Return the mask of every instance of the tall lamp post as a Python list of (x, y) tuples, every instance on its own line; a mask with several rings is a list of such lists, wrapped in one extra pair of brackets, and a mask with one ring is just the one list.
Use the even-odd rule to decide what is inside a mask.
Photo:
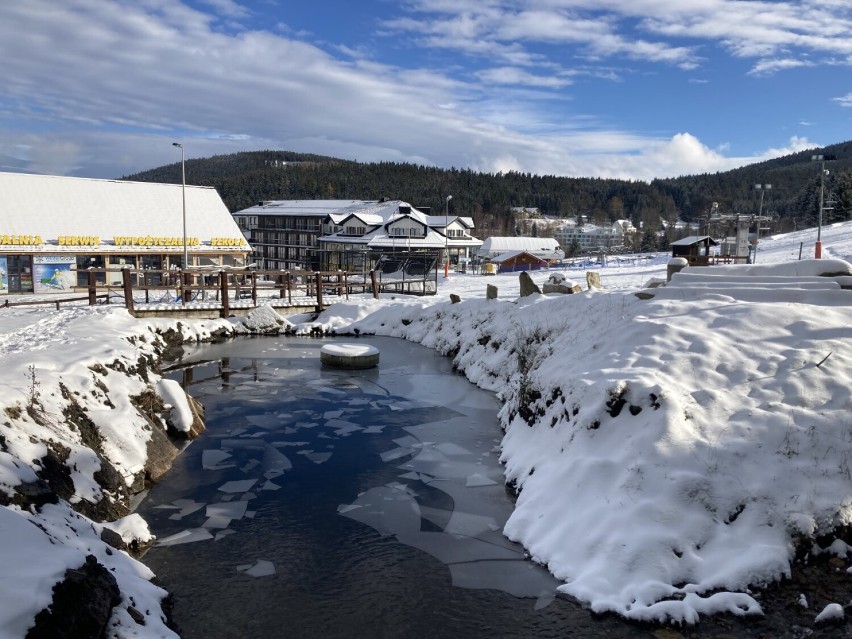
[(175, 147), (180, 148), (181, 152), (182, 195), (182, 200), (183, 246), (183, 271), (187, 270), (189, 266), (188, 260), (187, 243), (186, 210), (186, 199), (185, 195), (186, 191), (185, 164), (185, 157), (183, 144), (175, 142), (171, 144)]
[(752, 263), (756, 263), (757, 252), (758, 248), (760, 231), (760, 227), (762, 215), (762, 209), (765, 192), (772, 189), (772, 184), (756, 184), (754, 188), (760, 192), (760, 197), (759, 210), (756, 222), (755, 234), (754, 253)]
[(835, 160), (837, 156), (831, 155), (818, 154), (811, 156), (811, 160), (820, 162), (820, 191), (818, 217), (818, 227), (817, 238), (815, 246), (815, 259), (821, 259), (821, 231), (823, 219), (824, 201), (824, 176), (828, 173), (825, 169), (825, 162)]
[(449, 272), (449, 263), (448, 240), (449, 233), (448, 222), (448, 212), (449, 202), (452, 198), (452, 195), (447, 195), (445, 201), (445, 264), (444, 275), (447, 279)]

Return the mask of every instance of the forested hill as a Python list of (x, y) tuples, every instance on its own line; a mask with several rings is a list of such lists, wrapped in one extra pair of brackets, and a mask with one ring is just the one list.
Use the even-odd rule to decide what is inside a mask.
[[(757, 213), (760, 197), (755, 184), (772, 184), (764, 196), (763, 212), (781, 217), (777, 230), (815, 224), (819, 206), (820, 164), (811, 160), (813, 154), (835, 155), (837, 159), (826, 163), (824, 190), (826, 205), (825, 223), (852, 215), (852, 141), (811, 150), (725, 172), (643, 182), (610, 179), (540, 176), (516, 172), (490, 174), (458, 169), (443, 169), (400, 163), (362, 163), (322, 156), (281, 151), (246, 152), (186, 161), (186, 184), (215, 186), (231, 212), (243, 209), (268, 199), (401, 199), (438, 214), (443, 213), (447, 195), (451, 194), (450, 212), (474, 217), (478, 229), (510, 232), (512, 225), (511, 207), (537, 208), (543, 213), (561, 216), (585, 215), (592, 222), (603, 223), (617, 219), (629, 219), (638, 227), (642, 221), (646, 228), (658, 228), (661, 221), (706, 219), (713, 202), (718, 202), (720, 213), (750, 215)], [(130, 180), (181, 183), (180, 162), (126, 177)]]

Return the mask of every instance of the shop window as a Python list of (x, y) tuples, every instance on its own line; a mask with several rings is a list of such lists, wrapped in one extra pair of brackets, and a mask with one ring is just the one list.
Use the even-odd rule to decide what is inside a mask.
[(100, 270), (95, 273), (95, 278), (97, 283), (102, 284), (106, 283), (106, 273), (104, 272), (105, 264), (104, 256), (100, 255), (94, 256), (78, 255), (76, 259), (77, 275), (77, 286), (84, 287), (88, 286), (88, 269), (91, 268)]

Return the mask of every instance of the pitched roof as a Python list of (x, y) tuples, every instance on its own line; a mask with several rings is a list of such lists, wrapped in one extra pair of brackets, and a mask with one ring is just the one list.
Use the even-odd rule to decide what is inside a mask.
[(503, 263), (505, 262), (521, 256), (526, 256), (540, 262), (542, 259), (526, 251), (510, 251), (490, 258), (489, 261), (496, 263)]
[(257, 205), (235, 212), (234, 215), (249, 215), (253, 216), (268, 215), (290, 215), (323, 217), (334, 214), (346, 215), (355, 211), (369, 209), (379, 203), (375, 200), (271, 200), (262, 202)]
[(709, 240), (709, 244), (714, 246), (718, 244), (716, 241), (709, 236), (689, 236), (676, 241), (670, 243), (671, 246), (688, 246)]
[(551, 238), (511, 237), (503, 237), (497, 236), (487, 238), (483, 243), (480, 251), (491, 252), (525, 251), (533, 253), (539, 251), (555, 251), (560, 248), (558, 240)]
[[(183, 189), (181, 184), (167, 184), (15, 173), (0, 173), (0, 234), (17, 235), (38, 235), (48, 242), (62, 236), (97, 236), (104, 239), (125, 236), (181, 237), (183, 233)], [(188, 237), (197, 237), (203, 244), (213, 238), (243, 238), (242, 234), (215, 188), (187, 185), (185, 190), (186, 202), (186, 233)]]

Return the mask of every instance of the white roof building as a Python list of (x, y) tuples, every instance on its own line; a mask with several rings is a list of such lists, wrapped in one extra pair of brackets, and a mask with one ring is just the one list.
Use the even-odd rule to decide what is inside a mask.
[(355, 249), (367, 250), (375, 253), (384, 252), (430, 250), (446, 252), (452, 262), (466, 261), (471, 249), (479, 247), (483, 242), (470, 234), (474, 226), (472, 218), (452, 215), (427, 215), (403, 201), (393, 200), (378, 203), (360, 211), (350, 211), (346, 214), (335, 213), (326, 218), (326, 234), (319, 238), (319, 242), (329, 253), (329, 260), (333, 251), (339, 255), (331, 261), (336, 266), (341, 267), (342, 254)]
[[(0, 172), (0, 252), (50, 253), (114, 254), (119, 253), (183, 253), (183, 185)], [(226, 249), (246, 254), (250, 248), (215, 188), (187, 185), (185, 189), (186, 203), (186, 229), (188, 254), (220, 254)]]
[[(185, 249), (190, 266), (207, 265), (242, 266), (251, 249), (215, 188), (166, 184), (0, 172), (0, 292), (40, 292), (65, 290), (84, 284), (84, 268), (105, 269), (128, 267), (140, 269), (171, 269), (181, 267)], [(107, 273), (102, 270), (98, 275), (98, 282), (105, 282)], [(117, 275), (109, 273), (111, 285)], [(62, 275), (61, 287), (55, 282)]]
[(478, 247), (482, 242), (468, 233), (473, 227), (473, 219), (468, 217), (427, 215), (405, 202), (394, 200), (378, 203), (362, 210), (331, 214), (327, 219), (337, 229), (320, 238), (320, 243), (343, 243), (364, 245), (373, 248), (398, 248), (403, 243), (412, 248), (455, 249)]
[(564, 252), (556, 239), (552, 238), (512, 237), (490, 237), (485, 240), (479, 249), (478, 256), (484, 259), (489, 259), (513, 251), (522, 251), (544, 260), (555, 261), (564, 259)]
[(292, 268), (301, 265), (311, 269), (344, 270), (362, 269), (369, 262), (374, 262), (382, 252), (411, 251), (445, 251), (454, 262), (465, 260), (471, 250), (481, 245), (481, 241), (472, 235), (474, 224), (472, 217), (449, 215), (430, 215), (401, 200), (277, 200), (263, 202), (232, 214), (239, 225), (248, 233), (258, 261), (267, 269)]

